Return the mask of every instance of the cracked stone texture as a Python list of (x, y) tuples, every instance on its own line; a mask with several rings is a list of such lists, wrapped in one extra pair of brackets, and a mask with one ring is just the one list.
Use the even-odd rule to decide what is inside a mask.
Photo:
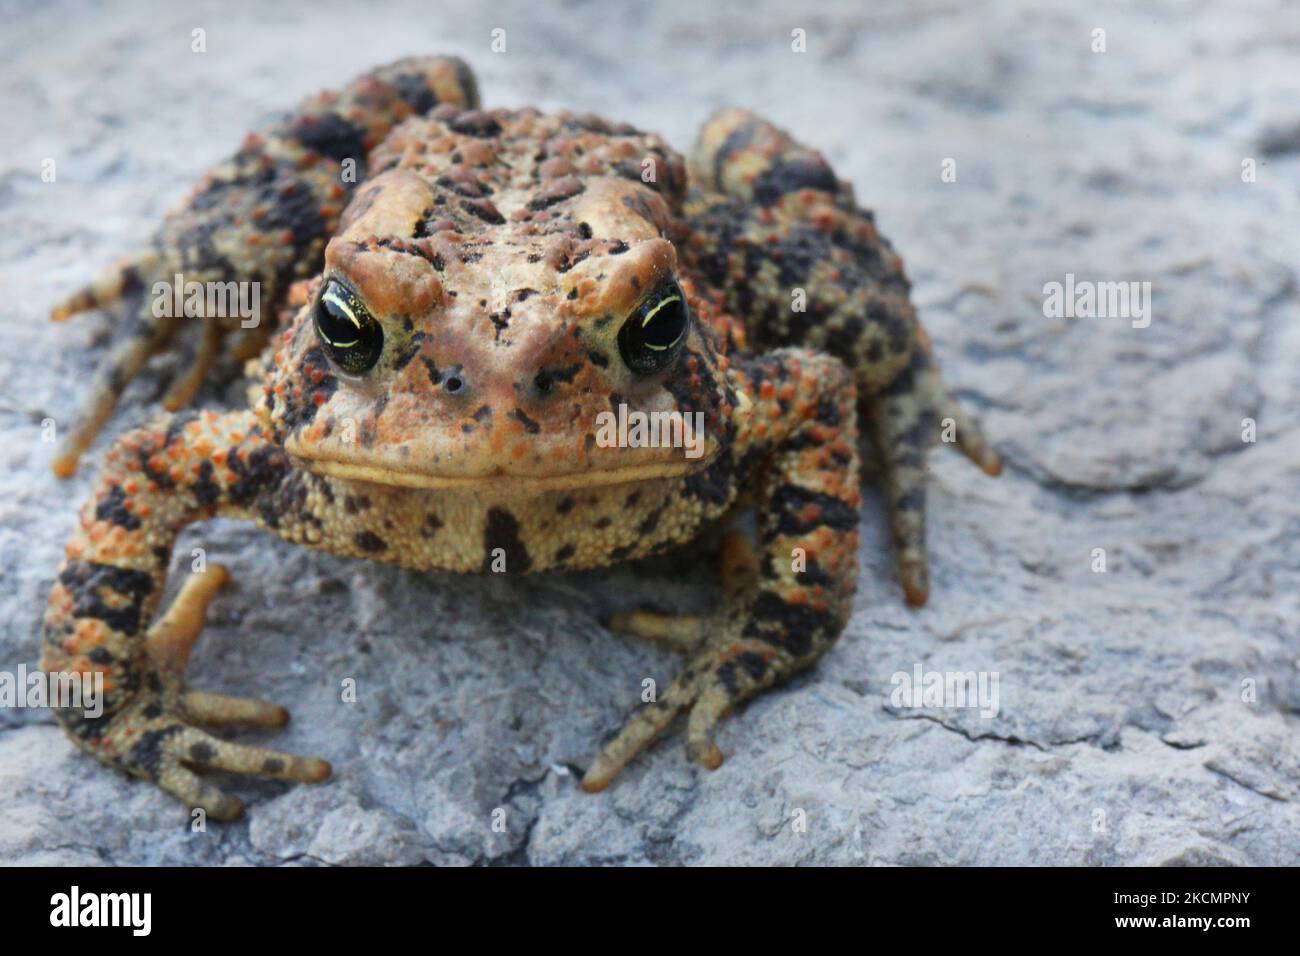
[[(1035, 2), (886, 2), (847, 6), (647, 4), (616, 15), (597, 4), (503, 6), (329, 3), (241, 12), (133, 4), (112, 14), (77, 4), (18, 7), (0, 39), (3, 348), (0, 352), (0, 670), (35, 665), (41, 608), (94, 467), (64, 484), (51, 477), (39, 423), (69, 421), (110, 328), (102, 316), (49, 325), (49, 304), (140, 240), (197, 176), (269, 113), (376, 64), (413, 52), (456, 52), (475, 66), (488, 104), (591, 109), (664, 133), (683, 149), (712, 108), (734, 102), (758, 109), (825, 152), (905, 255), (918, 303), (952, 386), (982, 417), (1008, 465), (996, 482), (941, 449), (932, 456), (933, 600), (919, 613), (903, 607), (875, 493), (866, 507), (858, 601), (847, 632), (817, 670), (756, 701), (720, 731), (727, 762), (712, 774), (687, 763), (680, 736), (662, 742), (601, 796), (580, 793), (574, 775), (636, 707), (643, 677), (665, 684), (678, 664), (669, 653), (603, 632), (599, 615), (644, 599), (703, 607), (714, 567), (707, 548), (601, 573), (510, 580), (437, 577), (302, 551), (239, 524), (209, 523), (185, 534), (176, 565), (197, 545), (232, 568), (235, 585), (217, 600), (190, 674), (198, 686), (286, 702), (295, 721), (274, 743), (334, 761), (334, 781), (317, 787), (231, 782), (251, 806), (246, 821), (193, 835), (180, 805), (77, 754), (43, 711), (0, 711), (0, 861), (27, 863), (371, 863), (1300, 864), (1300, 493), (1300, 323), (1296, 323), (1300, 188), (1299, 20), (1286, 2), (1103, 2), (1047, 11)], [(1153, 320), (1045, 318), (1043, 283), (1078, 279), (1151, 281)], [(998, 672), (1001, 710), (990, 720), (969, 709), (894, 707), (891, 675), (925, 670)], [(131, 388), (114, 433), (151, 416), (166, 378), (156, 373)], [(210, 405), (240, 401), (234, 380), (204, 391)], [(207, 29), (207, 54), (190, 53), (191, 28)], [(492, 28), (507, 29), (507, 53), (489, 52)], [(792, 28), (807, 30), (808, 53), (789, 51)], [(40, 182), (42, 158), (57, 159), (57, 183)], [(355, 679), (358, 702), (340, 703), (340, 682)], [(943, 159), (957, 160), (957, 182), (940, 182)], [(1105, 28), (1107, 53), (1091, 52), (1093, 28)], [(1257, 421), (1257, 442), (1242, 442), (1242, 419)], [(1106, 573), (1092, 572), (1093, 549), (1105, 548)], [(1257, 182), (1241, 181), (1245, 158), (1256, 160)]]

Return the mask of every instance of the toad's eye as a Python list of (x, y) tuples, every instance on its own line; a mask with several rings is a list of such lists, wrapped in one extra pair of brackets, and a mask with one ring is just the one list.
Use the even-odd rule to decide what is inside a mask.
[(354, 293), (337, 280), (328, 280), (314, 311), (314, 321), (317, 334), (328, 357), (345, 372), (360, 375), (372, 368), (381, 354), (383, 343), (383, 328), (368, 312)]
[(679, 347), (684, 340), (689, 322), (689, 311), (685, 296), (676, 281), (668, 280), (657, 287), (628, 317), (621, 327), (618, 338), (620, 351), (624, 362), (630, 370), (639, 375), (648, 375), (666, 368), (675, 360)]

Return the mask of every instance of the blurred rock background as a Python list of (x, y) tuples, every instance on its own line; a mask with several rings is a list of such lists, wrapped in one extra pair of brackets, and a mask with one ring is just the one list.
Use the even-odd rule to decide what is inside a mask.
[[(868, 4), (704, 3), (317, 3), (247, 7), (6, 3), (0, 47), (0, 332), (0, 671), (35, 665), (43, 603), (105, 441), (72, 482), (54, 480), (39, 423), (69, 421), (111, 328), (101, 315), (51, 326), (49, 304), (141, 241), (207, 166), (231, 152), (250, 127), (308, 94), (407, 53), (455, 52), (475, 67), (487, 104), (592, 110), (664, 133), (683, 150), (712, 109), (731, 102), (757, 109), (825, 153), (902, 252), (949, 383), (981, 417), (1008, 464), (997, 482), (937, 449), (930, 507), (935, 585), (929, 608), (907, 611), (894, 580), (878, 495), (866, 507), (857, 612), (824, 664), (728, 721), (718, 739), (729, 759), (713, 774), (689, 765), (679, 735), (666, 739), (599, 797), (580, 793), (574, 775), (636, 707), (644, 676), (665, 684), (679, 664), (669, 653), (603, 632), (598, 616), (641, 599), (703, 606), (714, 564), (706, 548), (609, 572), (512, 580), (439, 578), (298, 550), (244, 526), (219, 522), (191, 529), (182, 541), (231, 566), (235, 584), (216, 601), (190, 676), (201, 688), (268, 697), (290, 706), (295, 720), (273, 745), (331, 758), (337, 776), (322, 787), (231, 782), (251, 806), (245, 822), (191, 834), (181, 806), (78, 755), (43, 711), (0, 710), (0, 863), (377, 863), (1300, 864), (1300, 351), (1296, 275), (1300, 254), (1300, 16), (1286, 0), (1102, 2), (1044, 6), (1029, 0), (882, 0)], [(1153, 283), (1152, 320), (1045, 318), (1042, 286), (1066, 277)], [(999, 672), (1000, 713), (893, 707), (891, 676), (925, 670)], [(153, 415), (165, 379), (153, 374), (133, 385), (112, 434)], [(234, 380), (202, 395), (214, 407), (242, 400)], [(358, 703), (339, 703), (340, 681), (356, 679)], [(206, 30), (207, 53), (190, 52), (192, 29)], [(40, 181), (42, 159), (57, 160), (57, 182)], [(807, 53), (791, 52), (791, 30), (806, 30)], [(1107, 573), (1091, 571), (1094, 548), (1106, 549)], [(506, 53), (490, 51), (493, 29), (505, 29)], [(956, 182), (940, 180), (944, 159), (956, 160)], [(1241, 441), (1245, 418), (1257, 423), (1257, 442)]]

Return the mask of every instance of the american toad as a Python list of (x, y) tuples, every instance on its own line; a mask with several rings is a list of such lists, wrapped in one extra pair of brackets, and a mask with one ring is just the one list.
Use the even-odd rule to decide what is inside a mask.
[[(112, 446), (53, 589), (44, 628), (44, 668), (105, 678), (103, 715), (57, 710), (73, 741), (102, 761), (137, 775), (218, 819), (238, 816), (243, 806), (194, 771), (210, 769), (311, 782), (329, 776), (327, 762), (237, 744), (202, 728), (282, 726), (288, 713), (272, 704), (189, 689), (183, 675), (208, 602), (227, 575), (218, 565), (189, 577), (167, 612), (154, 621), (175, 539), (184, 526), (216, 516), (243, 518), (310, 548), (430, 570), (468, 572), (589, 568), (644, 556), (687, 541), (745, 507), (757, 513), (757, 540), (733, 531), (722, 546), (723, 595), (716, 614), (703, 618), (630, 611), (612, 619), (616, 629), (667, 641), (690, 656), (670, 688), (642, 708), (588, 766), (582, 786), (597, 791), (676, 717), (685, 714), (688, 752), (708, 768), (723, 759), (710, 734), (728, 709), (816, 661), (846, 626), (855, 587), (860, 499), (859, 426), (884, 467), (904, 592), (913, 605), (927, 599), (924, 453), (946, 427), (958, 448), (992, 475), (1000, 465), (977, 428), (945, 391), (912, 305), (901, 260), (822, 157), (749, 112), (727, 109), (705, 124), (688, 164), (657, 136), (588, 115), (480, 109), (474, 76), (456, 59), (415, 57), (382, 68), (254, 133), (164, 221), (150, 247), (55, 309), (56, 319), (90, 308), (116, 309), (121, 323), (84, 418), (54, 462), (66, 476), (107, 420), (119, 394), (153, 354), (188, 347), (193, 362), (164, 398), (171, 413)], [(269, 320), (257, 329), (200, 301), (197, 319), (165, 307), (174, 275), (209, 288), (255, 281)], [(250, 359), (251, 411), (182, 411), (226, 345)]]

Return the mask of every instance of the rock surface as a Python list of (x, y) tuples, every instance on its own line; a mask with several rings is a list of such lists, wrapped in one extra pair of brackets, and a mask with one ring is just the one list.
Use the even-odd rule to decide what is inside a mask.
[[(40, 423), (72, 416), (110, 328), (101, 316), (53, 327), (45, 316), (54, 299), (139, 242), (194, 178), (269, 113), (377, 63), (413, 52), (456, 52), (474, 65), (488, 104), (589, 109), (660, 131), (684, 149), (704, 116), (726, 101), (754, 107), (825, 152), (903, 253), (948, 380), (980, 415), (1008, 462), (997, 482), (938, 449), (930, 505), (935, 586), (929, 608), (907, 611), (895, 582), (877, 495), (866, 508), (858, 607), (847, 632), (820, 667), (729, 720), (718, 739), (729, 759), (713, 774), (691, 766), (677, 735), (660, 744), (602, 796), (583, 795), (574, 775), (637, 705), (642, 678), (669, 679), (672, 655), (603, 632), (599, 615), (642, 598), (701, 605), (712, 565), (707, 549), (603, 573), (510, 580), (430, 577), (294, 549), (240, 524), (194, 527), (182, 541), (231, 566), (236, 585), (217, 600), (190, 675), (199, 686), (280, 700), (295, 716), (275, 745), (331, 758), (337, 775), (318, 788), (233, 782), (251, 808), (245, 822), (192, 834), (179, 805), (78, 755), (43, 711), (0, 710), (0, 861), (11, 863), (383, 863), (1300, 864), (1300, 323), (1296, 322), (1300, 191), (1299, 21), (1287, 3), (1104, 2), (1048, 11), (1036, 2), (887, 2), (847, 6), (644, 4), (616, 17), (598, 5), (475, 5), (315, 3), (298, 11), (32, 5), (10, 16), (0, 41), (0, 97), (6, 105), (0, 173), (0, 285), (5, 291), (0, 381), (0, 671), (35, 665), (42, 605), (94, 468), (63, 484), (51, 476)], [(1043, 285), (1066, 278), (1152, 283), (1151, 320), (1045, 317)], [(923, 671), (998, 673), (997, 716), (966, 708), (897, 706), (892, 675)], [(152, 375), (132, 387), (114, 433), (153, 414), (164, 378)], [(234, 381), (202, 400), (238, 403)], [(193, 28), (207, 30), (207, 53), (189, 51)], [(792, 29), (807, 30), (807, 53), (790, 51)], [(357, 681), (357, 703), (339, 702), (344, 678)], [(57, 182), (40, 181), (44, 158), (57, 160)], [(506, 30), (506, 53), (488, 47), (496, 27)], [(1257, 441), (1242, 442), (1245, 418), (1257, 422)]]

